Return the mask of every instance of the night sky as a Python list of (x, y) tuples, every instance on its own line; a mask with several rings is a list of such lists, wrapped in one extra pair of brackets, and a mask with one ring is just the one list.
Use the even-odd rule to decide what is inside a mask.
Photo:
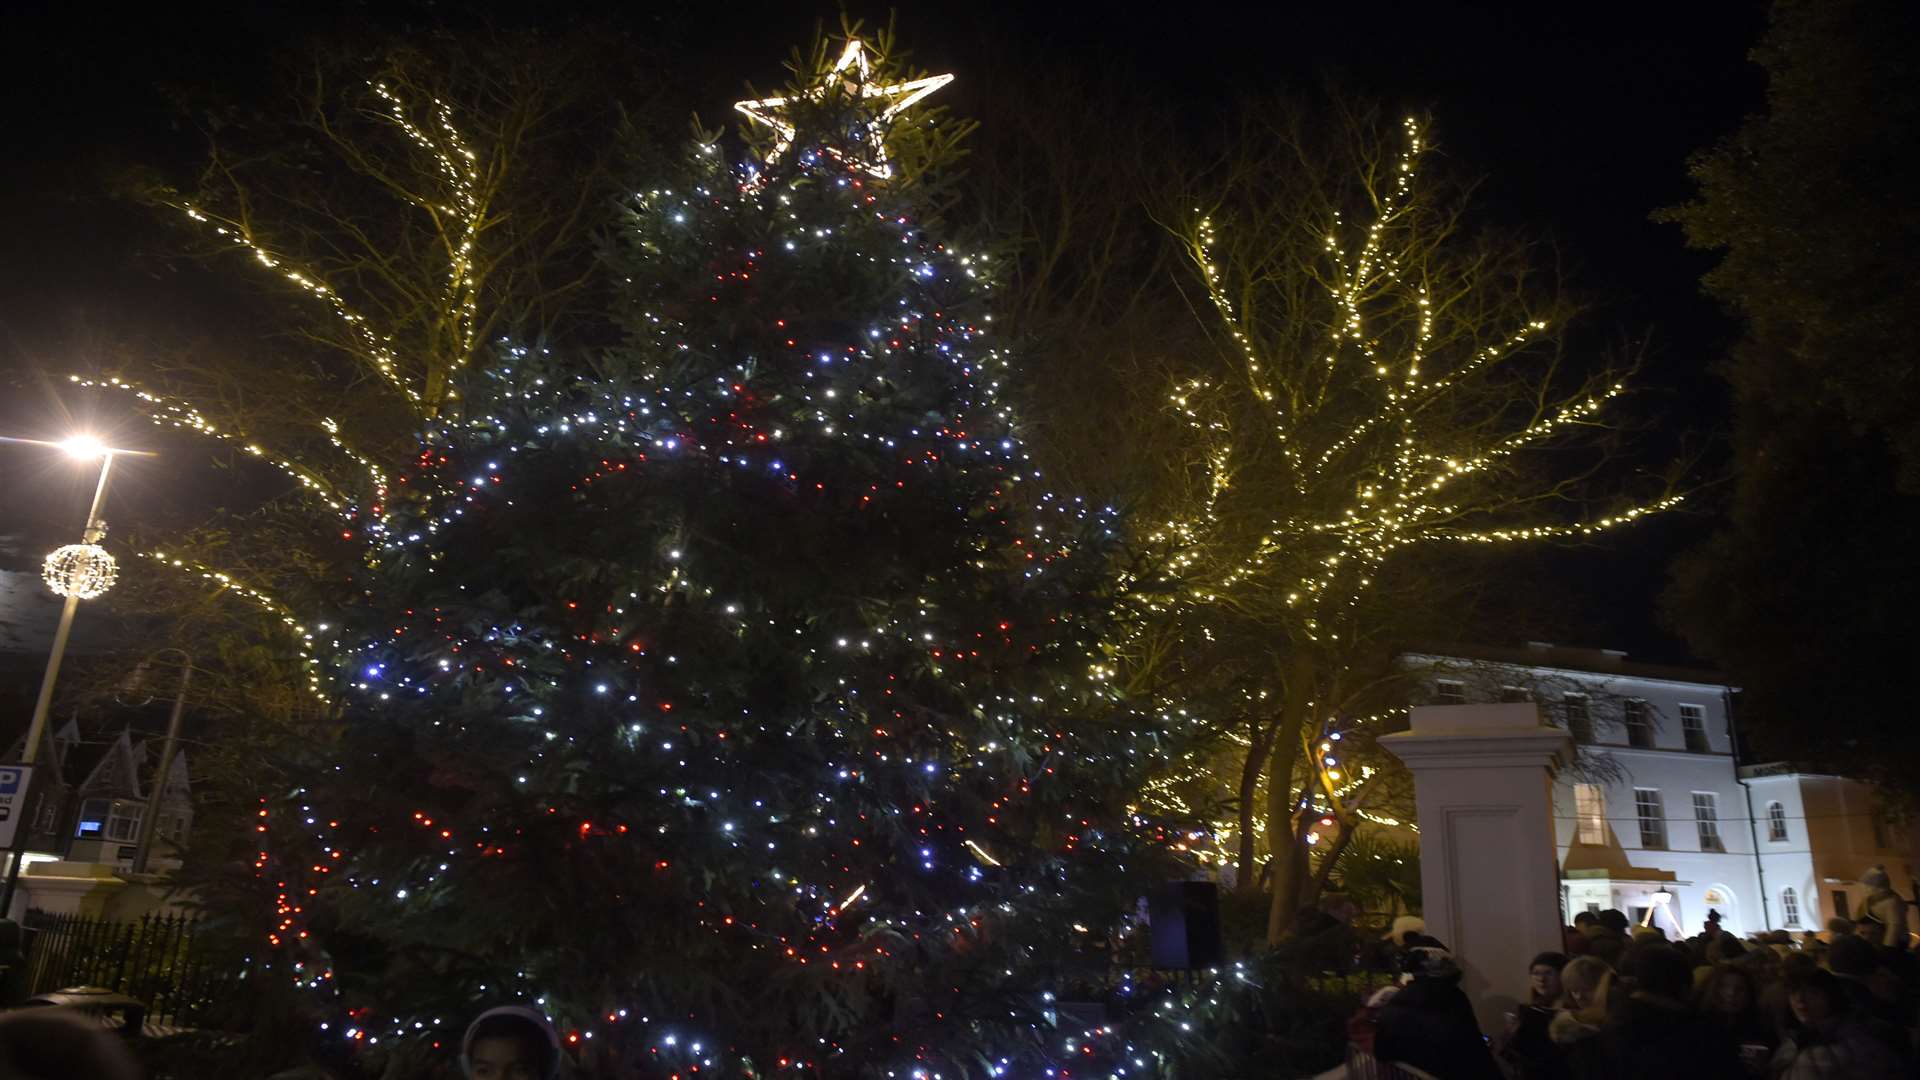
[[(1440, 150), (1487, 178), (1479, 204), (1492, 220), (1537, 231), (1555, 240), (1579, 290), (1600, 305), (1594, 321), (1651, 346), (1635, 417), (1656, 424), (1651, 453), (1723, 442), (1728, 403), (1712, 372), (1735, 328), (1697, 288), (1708, 257), (1682, 249), (1677, 227), (1650, 222), (1649, 212), (1687, 197), (1686, 156), (1728, 132), (1762, 101), (1763, 80), (1746, 58), (1765, 21), (1761, 4), (1468, 5), (1455, 3), (1340, 5), (1272, 3), (1252, 12), (1226, 5), (900, 5), (898, 30), (918, 63), (959, 76), (945, 98), (954, 111), (993, 125), (968, 96), (968, 82), (1043, 64), (1122, 73), (1191, 116), (1219, 113), (1239, 91), (1316, 87), (1324, 77), (1401, 107), (1433, 111)], [(202, 149), (196, 133), (174, 125), (161, 87), (204, 85), (239, 97), (265, 90), (271, 53), (341, 24), (489, 19), (506, 26), (587, 16), (613, 21), (674, 54), (684, 74), (674, 95), (715, 123), (746, 82), (777, 84), (781, 60), (837, 8), (801, 4), (513, 6), (501, 5), (336, 5), (324, 16), (277, 7), (166, 6), (130, 13), (68, 3), (9, 9), (8, 158), (0, 189), (0, 434), (57, 434), (63, 401), (52, 381), (85, 364), (104, 338), (136, 336), (142, 318), (180, 320), (183, 302), (148, 256), (165, 238), (148, 210), (112, 197), (105, 177), (131, 163), (190, 169)], [(1575, 613), (1561, 619), (1560, 642), (1626, 648), (1649, 660), (1689, 660), (1682, 644), (1657, 626), (1653, 607), (1669, 559), (1712, 525), (1710, 496), (1698, 512), (1615, 534), (1601, 547), (1516, 560), (1515, 589), (1552, 589)], [(90, 477), (43, 454), (0, 447), (0, 571), (29, 571), (47, 546), (80, 527)], [(218, 492), (233, 479), (143, 426), (126, 428), (123, 439), (174, 451), (129, 473), (112, 510), (121, 519), (175, 508)], [(0, 650), (11, 647), (4, 629), (30, 615), (17, 604), (0, 614)], [(849, 5), (852, 11), (885, 20), (885, 5)]]

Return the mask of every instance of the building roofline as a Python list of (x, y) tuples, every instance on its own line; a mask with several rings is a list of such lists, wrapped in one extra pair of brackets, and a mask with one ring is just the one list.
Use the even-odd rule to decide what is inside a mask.
[(1854, 779), (1835, 773), (1830, 773), (1807, 769), (1794, 762), (1786, 761), (1773, 761), (1741, 766), (1738, 771), (1739, 780), (1778, 779), (1812, 777), (1831, 779)]
[(1530, 641), (1524, 646), (1510, 647), (1456, 644), (1408, 649), (1402, 655), (1499, 663), (1526, 668), (1551, 670), (1573, 674), (1608, 676), (1721, 688), (1738, 692), (1740, 688), (1732, 684), (1723, 673), (1705, 669), (1630, 661), (1622, 651), (1561, 646)]

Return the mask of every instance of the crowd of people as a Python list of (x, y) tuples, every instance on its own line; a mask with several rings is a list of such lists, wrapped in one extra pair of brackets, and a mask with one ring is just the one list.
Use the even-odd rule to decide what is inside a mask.
[(1725, 931), (1712, 911), (1699, 934), (1675, 941), (1654, 926), (1633, 926), (1620, 910), (1582, 913), (1566, 931), (1564, 949), (1536, 955), (1529, 970), (1529, 1001), (1508, 1015), (1504, 1031), (1482, 1033), (1453, 956), (1414, 919), (1398, 920), (1386, 943), (1403, 974), (1399, 984), (1374, 995), (1349, 1027), (1362, 1055), (1445, 1080), (1632, 1080), (1776, 1077), (1794, 1080), (1907, 1078), (1920, 1073), (1920, 961), (1911, 944), (1902, 903), (1872, 906), (1861, 920), (1833, 919), (1824, 932), (1796, 936), (1780, 930), (1743, 939)]

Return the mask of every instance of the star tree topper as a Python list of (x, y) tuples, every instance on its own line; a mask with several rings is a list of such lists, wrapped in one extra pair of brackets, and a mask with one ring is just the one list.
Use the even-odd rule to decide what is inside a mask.
[[(953, 74), (943, 74), (886, 85), (875, 85), (868, 81), (872, 71), (862, 40), (850, 38), (839, 59), (814, 87), (804, 92), (804, 99), (820, 100), (841, 80), (850, 92), (863, 99), (884, 99), (885, 107), (865, 122), (871, 158), (857, 163), (863, 170), (882, 179), (893, 176), (882, 136), (884, 126), (900, 113), (954, 80)], [(735, 102), (735, 109), (749, 118), (774, 130), (777, 139), (766, 160), (770, 165), (792, 145), (798, 130), (786, 116), (792, 99), (785, 96)], [(828, 150), (836, 156), (842, 156), (837, 150)]]

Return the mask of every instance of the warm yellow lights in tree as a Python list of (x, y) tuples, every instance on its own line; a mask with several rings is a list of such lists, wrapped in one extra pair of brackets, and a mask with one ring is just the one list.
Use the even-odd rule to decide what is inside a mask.
[[(1569, 390), (1514, 362), (1548, 336), (1548, 321), (1516, 318), (1504, 332), (1495, 321), (1507, 311), (1471, 306), (1500, 282), (1472, 267), (1448, 266), (1443, 221), (1418, 190), (1416, 167), (1424, 147), (1419, 125), (1407, 119), (1400, 152), (1388, 179), (1366, 182), (1371, 218), (1361, 225), (1334, 209), (1312, 266), (1266, 263), (1267, 255), (1225, 243), (1215, 214), (1197, 208), (1186, 243), (1239, 369), (1228, 379), (1188, 378), (1170, 393), (1170, 406), (1197, 437), (1196, 464), (1206, 476), (1189, 511), (1163, 525), (1151, 539), (1163, 544), (1188, 602), (1266, 607), (1263, 591), (1305, 641), (1329, 638), (1395, 551), (1436, 542), (1492, 543), (1589, 536), (1679, 504), (1678, 493), (1585, 521), (1540, 520), (1540, 511), (1574, 495), (1565, 481), (1534, 484), (1503, 465), (1512, 457), (1587, 424), (1626, 387), (1607, 373)], [(1287, 274), (1299, 274), (1317, 298), (1279, 302), (1288, 318), (1275, 317), (1269, 292)], [(1321, 323), (1310, 356), (1285, 328), (1304, 316)], [(1251, 486), (1235, 482), (1247, 467), (1267, 474)], [(1528, 370), (1511, 388), (1488, 378), (1498, 367), (1500, 380)], [(1227, 499), (1247, 488), (1253, 492), (1229, 508)]]
[[(125, 393), (133, 397), (146, 417), (155, 424), (174, 427), (230, 444), (248, 455), (269, 463), (299, 483), (304, 490), (334, 511), (344, 511), (351, 501), (312, 469), (286, 458), (276, 456), (243, 434), (222, 429), (190, 404), (145, 389), (120, 377), (93, 379), (71, 374), (68, 380), (77, 386)], [(372, 472), (378, 489), (384, 486), (377, 469), (334, 439), (335, 444)]]
[(143, 557), (184, 572), (195, 575), (216, 586), (222, 591), (243, 597), (278, 619), (293, 635), (295, 644), (303, 659), (309, 692), (322, 701), (328, 700), (321, 683), (319, 658), (314, 654), (314, 633), (296, 618), (286, 606), (265, 592), (249, 586), (227, 573), (159, 551), (138, 553)]
[(46, 556), (43, 566), (43, 578), (51, 589), (60, 596), (92, 600), (108, 591), (117, 579), (117, 565), (111, 554), (96, 543), (64, 545)]
[[(873, 70), (862, 41), (850, 38), (840, 56), (815, 86), (804, 93), (804, 100), (818, 102), (837, 92), (862, 103), (874, 102), (880, 107), (868, 117), (853, 120), (863, 126), (859, 139), (866, 145), (866, 157), (853, 163), (876, 177), (887, 178), (893, 175), (884, 144), (886, 126), (900, 113), (954, 80), (952, 74), (943, 74), (876, 86), (869, 81)], [(785, 96), (736, 102), (735, 109), (752, 120), (773, 130), (777, 139), (766, 159), (770, 165), (792, 146), (798, 131), (790, 116), (795, 100)], [(841, 157), (845, 151), (827, 146), (826, 151)]]
[[(1582, 539), (1676, 506), (1683, 496), (1670, 489), (1599, 503), (1592, 488), (1608, 461), (1608, 441), (1581, 442), (1625, 389), (1624, 372), (1573, 358), (1560, 294), (1546, 286), (1525, 247), (1471, 234), (1461, 207), (1419, 174), (1427, 145), (1420, 124), (1360, 114), (1327, 124), (1332, 143), (1274, 124), (1269, 145), (1243, 145), (1227, 166), (1198, 176), (1177, 235), (1207, 301), (1205, 315), (1218, 349), (1198, 354), (1207, 370), (1180, 361), (1165, 406), (1184, 436), (1163, 519), (1148, 538), (1170, 583), (1139, 597), (1154, 617), (1112, 651), (1146, 668), (1164, 664), (1176, 680), (1220, 670), (1217, 738), (1147, 790), (1154, 803), (1201, 814), (1211, 804), (1235, 805), (1239, 820), (1213, 822), (1212, 835), (1253, 889), (1263, 846), (1270, 855), (1269, 939), (1284, 931), (1312, 873), (1325, 877), (1362, 821), (1397, 822), (1379, 803), (1400, 797), (1399, 770), (1381, 765), (1371, 741), (1403, 684), (1378, 666), (1383, 644), (1426, 617), (1427, 586), (1389, 573), (1418, 547)], [(1261, 640), (1274, 661), (1232, 668), (1233, 654), (1212, 648), (1220, 641)], [(1388, 580), (1406, 589), (1405, 601), (1383, 594)], [(1192, 645), (1191, 660), (1166, 641)]]
[[(339, 284), (267, 238), (257, 228), (243, 199), (235, 210), (222, 214), (185, 197), (167, 196), (164, 200), (297, 288), (326, 304), (343, 332), (331, 340), (403, 398), (415, 413), (426, 418), (438, 416), (458, 399), (452, 378), (469, 363), (479, 343), (480, 276), (476, 273), (476, 247), (482, 230), (492, 223), (481, 189), (485, 180), (478, 157), (455, 122), (451, 106), (440, 98), (431, 99), (431, 121), (416, 121), (407, 103), (382, 81), (366, 84), (383, 106), (377, 114), (432, 163), (426, 190), (401, 190), (401, 197), (431, 219), (434, 258), (445, 262), (444, 279), (433, 292), (419, 297), (430, 313), (433, 346), (423, 358), (400, 345), (392, 327), (384, 325), (340, 291), (355, 280), (352, 274), (338, 271)], [(380, 174), (382, 183), (399, 190), (397, 182)], [(359, 235), (355, 238), (371, 250), (373, 242)]]

